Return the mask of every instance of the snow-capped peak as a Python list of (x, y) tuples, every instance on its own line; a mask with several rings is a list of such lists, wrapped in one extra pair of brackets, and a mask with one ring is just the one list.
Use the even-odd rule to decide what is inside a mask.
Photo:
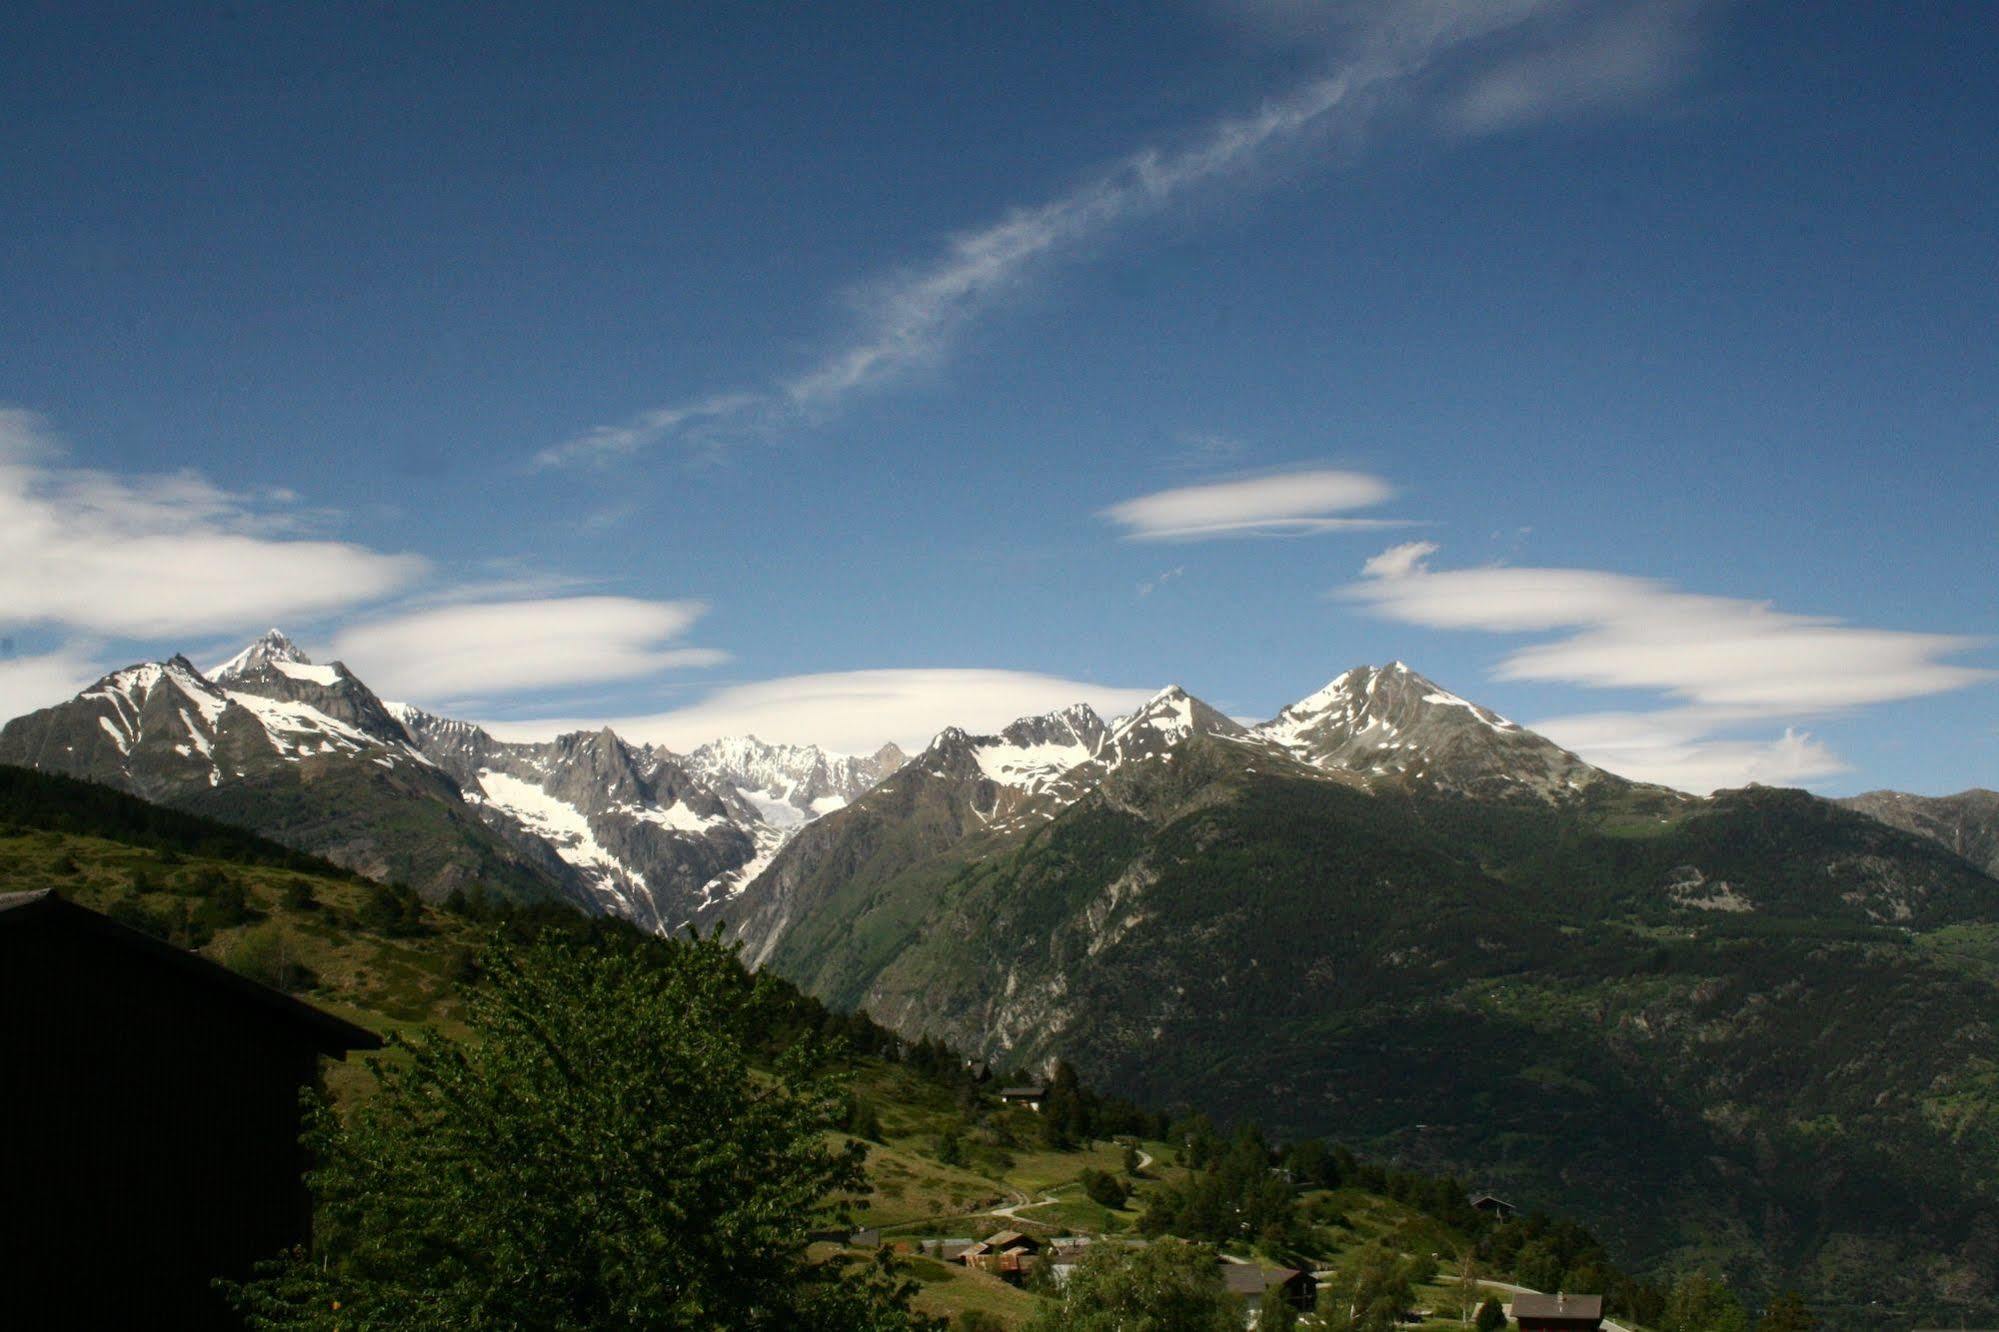
[[(813, 744), (774, 744), (746, 735), (722, 738), (703, 745), (686, 755), (687, 767), (712, 782), (734, 788), (770, 817), (812, 816), (829, 812), (853, 800), (906, 761), (906, 754), (890, 743), (870, 755), (849, 755), (828, 752)], [(788, 806), (791, 813), (774, 808), (777, 804)]]
[(233, 657), (208, 672), (208, 677), (217, 682), (225, 682), (241, 678), (264, 667), (287, 663), (311, 667), (311, 659), (280, 629), (273, 627)]
[(1442, 688), (1398, 660), (1384, 667), (1358, 667), (1344, 672), (1317, 691), (1284, 709), (1276, 718), (1257, 729), (1289, 746), (1287, 735), (1332, 724), (1358, 729), (1374, 727), (1398, 730), (1414, 725), (1430, 709), (1440, 706), (1463, 709), (1473, 720), (1494, 731), (1519, 730), (1513, 722)]
[(1281, 746), (1295, 758), (1316, 767), (1372, 775), (1400, 774), (1463, 790), (1497, 790), (1523, 794), (1560, 793), (1594, 781), (1600, 774), (1575, 756), (1496, 713), (1447, 690), (1398, 661), (1383, 667), (1364, 666), (1347, 671), (1254, 729), (1257, 736)]

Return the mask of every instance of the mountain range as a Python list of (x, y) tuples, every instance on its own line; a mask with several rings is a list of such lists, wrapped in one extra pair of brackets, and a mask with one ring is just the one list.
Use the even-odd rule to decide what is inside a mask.
[(921, 752), (845, 757), (743, 737), (675, 753), (596, 730), (528, 744), (377, 697), (341, 664), (316, 665), (276, 631), (206, 674), (182, 658), (131, 667), (0, 731), (0, 761), (78, 776), (244, 826), (373, 877), (406, 880), (434, 900), (476, 884), (521, 900), (559, 899), (658, 929), (727, 927), (751, 959), (827, 1001), (1017, 1068), (1066, 1058), (1093, 1083), (1145, 1102), (1344, 1140), (1421, 1169), (1458, 1172), (1521, 1203), (1581, 1216), (1644, 1269), (1717, 1262), (1754, 1287), (1793, 1284), (1831, 1302), (1999, 1307), (1999, 864), (1999, 797), (1872, 794), (1844, 802), (1755, 786), (1702, 798), (1621, 778), (1397, 663), (1349, 670), (1263, 723), (1243, 723), (1173, 686), (1118, 719), (1080, 705), (981, 733), (946, 728)]
[(1999, 885), (1977, 859), (1980, 802), (1903, 802), (1914, 831), (1799, 791), (1753, 788), (1701, 798), (1622, 779), (1397, 664), (1350, 671), (1265, 723), (1245, 726), (1174, 687), (1108, 724), (1078, 710), (1025, 720), (994, 736), (949, 731), (870, 792), (801, 831), (743, 893), (704, 918), (728, 920), (753, 958), (827, 1001), (1012, 1065), (1065, 1058), (1093, 1080), (1141, 1101), (1267, 1125), (1282, 1134), (1332, 1134), (1422, 1169), (1459, 1172), (1521, 1204), (1575, 1212), (1651, 1271), (1717, 1263), (1753, 1287), (1795, 1286), (1843, 1306), (1999, 1304), (1999, 1027)]
[(0, 729), (0, 761), (79, 777), (249, 828), (372, 877), (407, 882), (432, 901), (478, 885), (520, 901), (560, 899), (657, 930), (671, 930), (738, 893), (798, 827), (859, 795), (903, 757), (892, 745), (862, 759), (828, 755), (811, 746), (769, 745), (751, 737), (720, 740), (685, 756), (625, 741), (608, 730), (570, 733), (540, 744), (502, 741), (480, 727), (381, 699), (341, 663), (317, 664), (276, 628), (205, 674), (183, 656), (115, 671), (65, 703), (15, 719)]

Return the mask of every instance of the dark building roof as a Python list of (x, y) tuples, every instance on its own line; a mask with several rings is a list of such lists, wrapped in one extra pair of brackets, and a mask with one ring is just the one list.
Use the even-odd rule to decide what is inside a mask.
[(337, 1056), (352, 1050), (380, 1049), (381, 1041), (374, 1033), (283, 993), (242, 976), (198, 954), (186, 951), (63, 899), (52, 890), (0, 894), (0, 929), (49, 924), (92, 934), (106, 942), (181, 970), (186, 976), (257, 1008), (296, 1030), (323, 1053)]
[(1514, 1296), (1511, 1315), (1517, 1320), (1525, 1318), (1559, 1318), (1583, 1320), (1600, 1320), (1603, 1315), (1603, 1295), (1521, 1293)]
[(1468, 1204), (1475, 1209), (1483, 1210), (1487, 1209), (1502, 1210), (1510, 1212), (1518, 1210), (1514, 1205), (1494, 1195), (1487, 1193), (1482, 1193), (1471, 1197)]
[(1224, 1262), (1220, 1265), (1224, 1283), (1229, 1292), (1240, 1296), (1261, 1295), (1272, 1288), (1285, 1285), (1303, 1275), (1298, 1269), (1266, 1269), (1247, 1263)]
[(1008, 1229), (997, 1232), (983, 1240), (983, 1244), (992, 1249), (999, 1250), (1017, 1246), (1039, 1248), (1041, 1243), (1034, 1237), (1015, 1230)]

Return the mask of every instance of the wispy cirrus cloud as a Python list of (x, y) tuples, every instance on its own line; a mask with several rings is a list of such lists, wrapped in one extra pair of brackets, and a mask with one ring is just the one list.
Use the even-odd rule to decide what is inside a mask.
[(1395, 496), (1388, 482), (1369, 474), (1329, 468), (1308, 468), (1258, 476), (1228, 479), (1158, 491), (1119, 502), (1100, 511), (1100, 516), (1123, 529), (1126, 540), (1186, 541), (1255, 536), (1305, 535), (1344, 530), (1375, 529), (1405, 525), (1403, 520), (1352, 516), (1351, 510), (1372, 508)]
[(808, 367), (763, 390), (710, 396), (651, 409), (614, 425), (598, 427), (542, 451), (535, 460), (541, 466), (608, 461), (669, 438), (702, 443), (728, 432), (753, 433), (817, 418), (851, 395), (936, 362), (960, 327), (1017, 286), (1036, 266), (1188, 191), (1245, 166), (1273, 145), (1295, 138), (1391, 75), (1391, 66), (1379, 61), (1308, 82), (1250, 114), (1219, 120), (1185, 146), (1171, 152), (1149, 147), (1127, 155), (1078, 187), (1041, 204), (1014, 209), (998, 221), (951, 237), (937, 256), (865, 285), (854, 297), (860, 315), (851, 338)]
[[(823, 419), (852, 397), (940, 361), (961, 329), (1050, 265), (1198, 190), (1253, 186), (1252, 169), (1280, 151), (1362, 132), (1391, 95), (1415, 90), (1434, 102), (1437, 116), (1459, 130), (1488, 130), (1550, 115), (1562, 106), (1626, 105), (1674, 84), (1692, 58), (1696, 5), (1669, 0), (1651, 20), (1615, 19), (1628, 5), (1546, 0), (1401, 0), (1397, 3), (1327, 5), (1314, 21), (1343, 52), (1332, 72), (1299, 83), (1248, 113), (1220, 117), (1171, 147), (1144, 146), (1102, 167), (1071, 189), (949, 238), (937, 253), (865, 283), (852, 297), (858, 315), (848, 336), (806, 367), (760, 388), (687, 398), (593, 428), (542, 450), (533, 461), (540, 467), (607, 463), (667, 440), (702, 449)], [(1417, 90), (1443, 58), (1473, 52), (1469, 68), (1453, 68)]]
[(1448, 101), (1441, 115), (1447, 127), (1469, 134), (1486, 134), (1522, 128), (1542, 121), (1626, 109), (1649, 103), (1683, 79), (1698, 55), (1704, 12), (1714, 6), (1706, 0), (1649, 0), (1643, 4), (1566, 6), (1545, 13), (1525, 44), (1482, 71)]
[(699, 601), (655, 601), (616, 596), (570, 596), (437, 604), (350, 625), (336, 633), (330, 650), (381, 693), (433, 705), (649, 677), (668, 670), (713, 666), (729, 660), (727, 652), (678, 642), (707, 610)]
[(1510, 651), (1496, 669), (1497, 678), (1654, 692), (1670, 705), (1650, 711), (1597, 713), (1542, 721), (1535, 728), (1613, 770), (1694, 790), (1749, 781), (1805, 781), (1843, 770), (1843, 762), (1821, 743), (1788, 727), (1779, 739), (1743, 739), (1740, 731), (1955, 690), (1998, 677), (1998, 673), (1950, 660), (1980, 644), (1967, 636), (1874, 629), (1828, 617), (1781, 611), (1764, 602), (1683, 592), (1660, 580), (1589, 569), (1489, 567), (1437, 571), (1429, 566), (1436, 544), (1416, 541), (1389, 548), (1365, 563), (1361, 579), (1337, 594), (1391, 619), (1432, 628), (1555, 636)]
[[(908, 750), (918, 750), (945, 727), (958, 726), (977, 732), (996, 731), (1016, 719), (1086, 702), (1108, 715), (1137, 706), (1151, 696), (1154, 689), (1109, 686), (1039, 673), (999, 669), (864, 669), (794, 676), (730, 685), (684, 708), (610, 720), (609, 725), (626, 738), (684, 751), (718, 737), (750, 734), (793, 743), (815, 743), (836, 753), (871, 752), (888, 739)], [(566, 718), (482, 722), (495, 734), (510, 738), (537, 739), (607, 723)]]

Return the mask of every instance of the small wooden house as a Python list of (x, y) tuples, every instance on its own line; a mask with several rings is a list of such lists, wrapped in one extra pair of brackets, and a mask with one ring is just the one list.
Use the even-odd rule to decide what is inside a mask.
[(1552, 1294), (1522, 1294), (1515, 1295), (1511, 1309), (1512, 1316), (1523, 1332), (1595, 1332), (1602, 1327), (1604, 1315), (1602, 1295)]
[(1017, 1284), (1025, 1278), (1027, 1267), (1042, 1250), (1042, 1242), (1033, 1236), (1012, 1230), (1002, 1230), (962, 1250), (958, 1260), (968, 1267), (976, 1268)]
[(1268, 1269), (1246, 1263), (1221, 1262), (1220, 1267), (1224, 1284), (1229, 1291), (1243, 1300), (1252, 1313), (1260, 1309), (1266, 1299), (1283, 1299), (1301, 1312), (1309, 1311), (1316, 1306), (1318, 1281), (1313, 1273), (1289, 1268)]
[(368, 1031), (46, 892), (0, 894), (0, 1242), (7, 1274), (0, 1282), (0, 1327), (195, 1327), (236, 1325), (210, 1285), (214, 1277), (247, 1277), (255, 1264), (310, 1240), (311, 1208), (301, 1144), (301, 1089), (318, 1082), (321, 1058), (380, 1045)]
[(1038, 1112), (1046, 1098), (1048, 1089), (1044, 1086), (1033, 1084), (1026, 1084), (1002, 1089), (998, 1094), (1001, 1101), (1008, 1105), (1023, 1105), (1030, 1109)]
[(1508, 1202), (1488, 1193), (1482, 1193), (1469, 1198), (1469, 1204), (1473, 1209), (1502, 1221), (1509, 1219), (1517, 1214), (1518, 1209)]

